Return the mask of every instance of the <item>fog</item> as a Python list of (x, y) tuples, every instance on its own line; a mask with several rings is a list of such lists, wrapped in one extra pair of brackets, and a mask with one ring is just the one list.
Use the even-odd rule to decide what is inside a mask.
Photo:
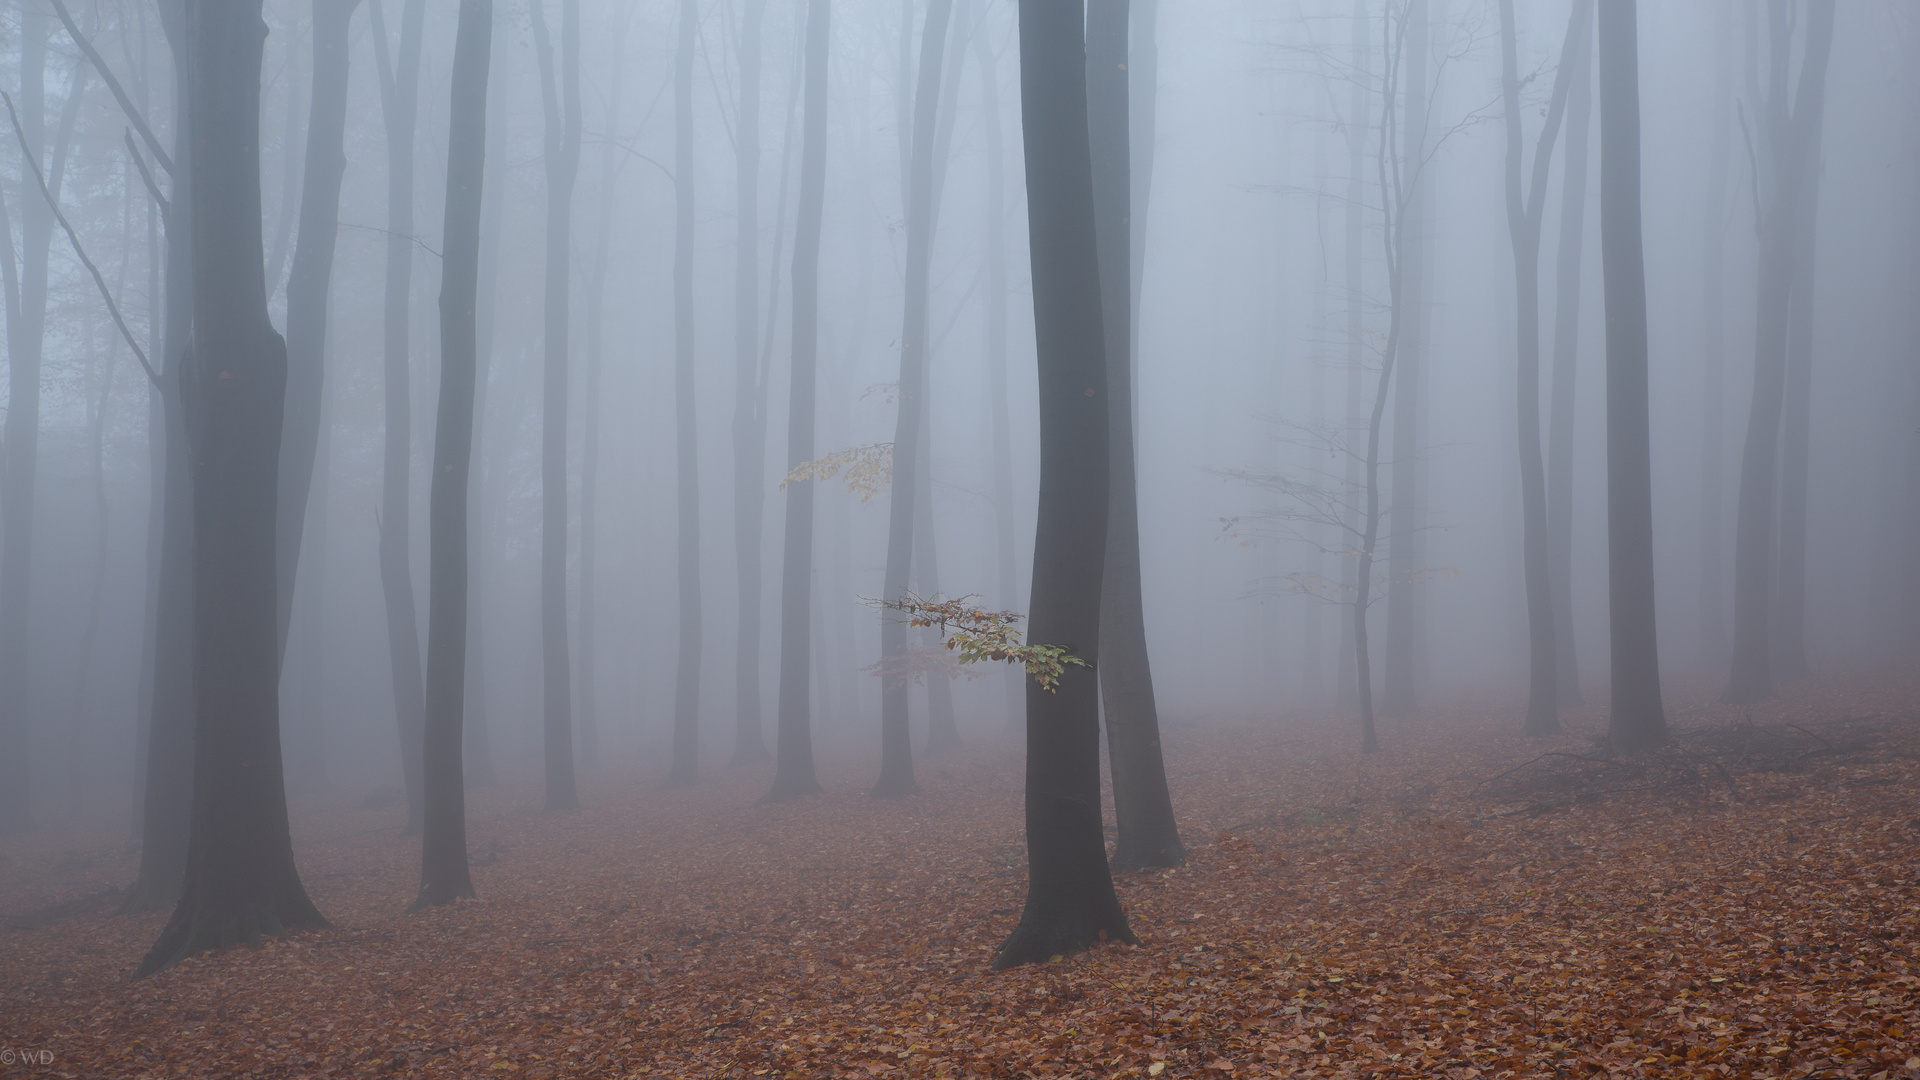
[[(1201, 731), (1357, 725), (1353, 624), (1360, 465), (1384, 361), (1397, 358), (1380, 421), (1380, 523), (1368, 609), (1373, 695), (1396, 732), (1467, 710), (1517, 732), (1529, 718), (1530, 622), (1516, 295), (1500, 4), (1491, 0), (1133, 0), (1131, 207), (1142, 216), (1133, 375), (1141, 588), (1151, 696), (1170, 746)], [(679, 0), (578, 0), (578, 157), (566, 256), (564, 466), (548, 465), (550, 193), (566, 109), (543, 98), (543, 41), (566, 79), (561, 0), (498, 0), (485, 103), (464, 715), (467, 784), (533, 792), (551, 767), (550, 623), (543, 632), (542, 544), (563, 543), (569, 739), (585, 802), (690, 776), (673, 755), (676, 706), (698, 718), (693, 776), (760, 768), (776, 744), (796, 232), (801, 216), (805, 2), (697, 0), (688, 132), (675, 123)], [(8, 827), (140, 834), (157, 660), (160, 549), (161, 403), (33, 178), (59, 169), (55, 198), (147, 357), (167, 363), (165, 173), (126, 110), (174, 150), (181, 111), (160, 0), (64, 0), (76, 27), (126, 90), (123, 108), (48, 0), (9, 0), (0, 19), (0, 76), (25, 129), (0, 155), (7, 225), (6, 616)], [(280, 681), (279, 729), (293, 830), (328, 808), (408, 806), (393, 589), (410, 590), (413, 664), (427, 647), (449, 138), (456, 23), (468, 4), (372, 0), (351, 9), (342, 178), (326, 322), (321, 424)], [(1920, 605), (1920, 364), (1916, 364), (1920, 29), (1905, 3), (1839, 3), (1790, 273), (1809, 360), (1790, 360), (1764, 549), (1776, 685), (1804, 666), (1825, 677), (1912, 658)], [(1765, 316), (1763, 223), (1788, 166), (1768, 111), (1802, 79), (1815, 2), (1640, 4), (1638, 74), (1657, 676), (1672, 704), (1718, 698), (1736, 657), (1736, 532)], [(909, 591), (1021, 614), (1034, 609), (1042, 424), (1016, 3), (953, 0), (935, 116), (923, 453), (931, 500), (915, 535)], [(1588, 84), (1556, 98), (1570, 3), (1513, 8), (1523, 186), (1538, 185), (1538, 459), (1568, 553), (1557, 592), (1562, 706), (1610, 701), (1608, 313), (1602, 270), (1602, 103)], [(911, 254), (910, 146), (926, 3), (838, 0), (828, 50), (813, 459), (896, 440)], [(813, 752), (867, 777), (879, 769), (891, 479), (850, 487), (845, 472), (813, 480), (809, 686)], [(341, 0), (265, 0), (257, 179), (268, 313), (286, 335), (315, 79), (314, 9)], [(929, 682), (949, 687), (961, 745), (1013, 741), (1027, 716), (1017, 668), (929, 664), (909, 691), (913, 756), (926, 754)], [(389, 266), (405, 249), (405, 583), (380, 555), (392, 520)], [(417, 78), (410, 233), (394, 235), (388, 117), (406, 81)], [(740, 236), (739, 162), (749, 139), (756, 231)], [(564, 468), (564, 536), (547, 535), (553, 467)], [(676, 324), (676, 254), (690, 258), (690, 324)], [(695, 683), (677, 688), (689, 613), (697, 618)], [(1570, 414), (1555, 336), (1572, 313)], [(418, 8), (418, 71), (406, 69), (404, 17)], [(1587, 179), (1567, 184), (1577, 107)], [(1545, 174), (1533, 164), (1550, 112), (1559, 137)], [(1569, 186), (1584, 241), (1564, 258)], [(758, 34), (758, 72), (741, 70), (748, 34)], [(1803, 567), (1804, 614), (1785, 597)], [(1770, 49), (1791, 35), (1776, 85)], [(697, 555), (697, 600), (679, 573)], [(1571, 264), (1574, 309), (1557, 298)], [(690, 387), (692, 431), (675, 402)]]

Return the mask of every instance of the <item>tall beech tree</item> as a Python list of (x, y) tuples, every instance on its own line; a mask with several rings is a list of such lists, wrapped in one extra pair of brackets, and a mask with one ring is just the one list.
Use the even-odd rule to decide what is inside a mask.
[(1743, 452), (1735, 530), (1734, 627), (1731, 673), (1722, 701), (1746, 704), (1773, 693), (1773, 611), (1780, 435), (1786, 392), (1791, 305), (1800, 235), (1798, 225), (1815, 156), (1835, 19), (1835, 0), (1808, 0), (1805, 39), (1797, 82), (1788, 96), (1792, 20), (1786, 0), (1768, 0), (1771, 60), (1766, 99), (1761, 110), (1772, 180), (1759, 213), (1759, 257), (1753, 389)]
[[(792, 326), (787, 459), (790, 470), (814, 458), (820, 247), (824, 209), (831, 0), (809, 0), (805, 25), (804, 104), (799, 198), (792, 266)], [(782, 572), (780, 658), (774, 781), (765, 801), (778, 801), (819, 791), (812, 750), (811, 699), (814, 482), (809, 480), (787, 485)]]
[(1523, 183), (1524, 139), (1513, 0), (1501, 0), (1503, 97), (1506, 126), (1505, 190), (1508, 226), (1516, 277), (1518, 426), (1523, 528), (1523, 562), (1530, 644), (1529, 693), (1523, 732), (1534, 736), (1559, 732), (1555, 620), (1553, 614), (1545, 465), (1541, 438), (1539, 248), (1550, 165), (1566, 105), (1576, 52), (1586, 47), (1586, 35), (1592, 23), (1592, 0), (1575, 0), (1563, 43), (1547, 115), (1535, 147), (1530, 178)]
[[(913, 560), (915, 505), (929, 340), (931, 252), (935, 221), (934, 146), (946, 34), (954, 0), (930, 0), (922, 33), (907, 180), (907, 232), (906, 281), (886, 563), (882, 593), (888, 603), (898, 603), (907, 593)], [(913, 773), (908, 718), (907, 623), (897, 610), (881, 610), (881, 773), (872, 793), (884, 797), (899, 797), (918, 790)]]
[(1811, 408), (1814, 343), (1815, 260), (1821, 172), (1822, 116), (1814, 115), (1808, 151), (1808, 171), (1795, 224), (1793, 281), (1789, 302), (1781, 445), (1779, 531), (1776, 577), (1776, 618), (1772, 620), (1774, 675), (1781, 679), (1799, 679), (1809, 674), (1805, 640), (1808, 502), (1811, 447)]
[(737, 588), (734, 765), (767, 760), (768, 756), (763, 729), (760, 649), (762, 637), (762, 541), (765, 501), (763, 488), (766, 432), (766, 413), (759, 359), (759, 216), (761, 49), (766, 0), (745, 0), (737, 40), (739, 95), (734, 132), (736, 228), (734, 295), (735, 392), (731, 434), (734, 457), (734, 530)]
[(382, 338), (385, 417), (382, 491), (379, 520), (379, 560), (402, 769), (408, 801), (408, 833), (419, 832), (425, 810), (421, 764), (424, 716), (424, 693), (417, 611), (411, 568), (411, 419), (410, 302), (414, 245), (414, 155), (425, 0), (404, 0), (397, 51), (391, 53), (381, 0), (370, 0), (388, 159), (388, 204)]
[(1640, 187), (1640, 127), (1636, 0), (1599, 0), (1597, 48), (1601, 135), (1601, 228), (1606, 337), (1607, 489), (1611, 695), (1608, 742), (1616, 753), (1649, 750), (1666, 742), (1667, 729), (1660, 689), (1655, 613), (1650, 434), (1648, 411), (1648, 339)]
[[(1020, 0), (1019, 13), (1022, 112), (1040, 407), (1040, 486), (1028, 641), (1061, 645), (1080, 657), (1099, 657), (1102, 593), (1108, 525), (1110, 408), (1088, 103), (1084, 8), (1080, 0)], [(995, 969), (1085, 950), (1102, 941), (1135, 942), (1116, 894), (1106, 858), (1100, 796), (1098, 685), (1094, 669), (1068, 666), (1055, 693), (1027, 680), (1025, 827), (1030, 878), (1023, 914), (995, 957)]]
[(412, 908), (416, 910), (473, 895), (466, 848), (463, 751), (463, 714), (468, 616), (468, 529), (477, 351), (477, 312), (481, 205), (485, 170), (486, 112), (492, 29), (492, 0), (461, 0), (451, 78), (440, 314), (441, 369), (429, 511), (430, 553), (426, 701), (423, 767), (427, 798), (422, 840), (421, 886)]
[(314, 0), (312, 7), (312, 85), (298, 231), (287, 288), (288, 395), (282, 448), (277, 531), (278, 624), (282, 659), (291, 623), (296, 577), (320, 439), (329, 291), (338, 229), (340, 192), (347, 162), (344, 150), (350, 59), (349, 27), (360, 0)]
[(1133, 263), (1129, 81), (1129, 0), (1103, 0), (1089, 9), (1086, 38), (1087, 98), (1109, 408), (1109, 506), (1101, 598), (1099, 685), (1106, 726), (1118, 832), (1112, 864), (1114, 871), (1182, 865), (1186, 859), (1168, 792), (1145, 632), (1134, 452), (1133, 364)]
[(259, 0), (187, 4), (185, 32), (192, 142), (195, 301), (193, 344), (182, 376), (194, 470), (194, 679), (197, 711), (192, 816), (183, 894), (172, 915), (135, 974), (148, 975), (190, 954), (325, 921), (306, 894), (294, 863), (284, 789), (279, 724), (276, 553), (277, 481), (286, 381), (286, 345), (269, 320), (264, 280), (259, 157), (260, 74), (266, 30)]
[(671, 761), (668, 784), (691, 783), (698, 776), (699, 683), (702, 647), (697, 439), (695, 400), (696, 363), (693, 294), (693, 268), (695, 233), (695, 192), (692, 92), (699, 17), (698, 0), (681, 0), (678, 16), (674, 80), (676, 129), (674, 170), (675, 204), (674, 282), (677, 553), (679, 627)]
[[(1558, 242), (1556, 246), (1555, 297), (1546, 476), (1550, 586), (1554, 620), (1557, 664), (1556, 681), (1559, 705), (1571, 707), (1581, 705), (1572, 608), (1572, 564), (1574, 485), (1573, 467), (1579, 319), (1588, 185), (1593, 71), (1591, 34), (1584, 35), (1580, 46), (1562, 62), (1571, 64), (1565, 119), (1566, 129)], [(1584, 20), (1591, 25), (1590, 10)]]
[(557, 66), (544, 14), (544, 0), (533, 0), (531, 11), (542, 89), (547, 190), (542, 444), (541, 599), (545, 808), (549, 811), (576, 809), (579, 805), (574, 765), (572, 718), (572, 674), (568, 645), (567, 590), (568, 523), (567, 456), (572, 200), (580, 159), (582, 115), (579, 66), (580, 44), (580, 0), (561, 0), (561, 43)]

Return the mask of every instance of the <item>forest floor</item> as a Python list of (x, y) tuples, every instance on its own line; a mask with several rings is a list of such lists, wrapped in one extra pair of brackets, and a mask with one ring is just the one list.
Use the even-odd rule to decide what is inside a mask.
[(112, 915), (112, 892), (135, 868), (121, 837), (48, 832), (0, 840), (0, 1042), (4, 1077), (609, 1077), (1254, 1076), (1457, 1077), (1641, 1076), (1920, 1077), (1920, 670), (1809, 679), (1750, 711), (1707, 705), (1709, 687), (1674, 691), (1675, 747), (1645, 759), (1615, 762), (1596, 753), (1602, 709), (1570, 710), (1564, 738), (1520, 739), (1514, 705), (1462, 702), (1382, 726), (1383, 753), (1363, 758), (1350, 723), (1321, 716), (1254, 725), (1168, 725), (1168, 765), (1191, 864), (1120, 878), (1119, 891), (1142, 942), (997, 974), (987, 964), (1022, 907), (1020, 744), (1010, 739), (917, 763), (924, 793), (896, 803), (868, 799), (866, 758), (826, 762), (826, 795), (760, 807), (766, 768), (730, 769), (695, 787), (663, 792), (652, 777), (591, 776), (582, 813), (543, 816), (530, 788), (477, 792), (470, 830), (479, 900), (411, 917), (418, 841), (397, 836), (394, 808), (296, 815), (299, 867), (332, 928), (194, 958), (142, 982), (128, 979), (165, 917)]

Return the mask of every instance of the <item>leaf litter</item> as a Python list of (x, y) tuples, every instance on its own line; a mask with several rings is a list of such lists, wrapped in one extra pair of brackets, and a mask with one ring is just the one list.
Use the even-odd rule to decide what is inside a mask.
[(1024, 900), (1018, 746), (1010, 740), (920, 761), (923, 794), (900, 802), (867, 799), (864, 754), (825, 762), (826, 796), (755, 807), (766, 776), (750, 768), (669, 793), (640, 775), (592, 774), (581, 814), (542, 816), (532, 788), (479, 790), (469, 813), (479, 901), (404, 916), (417, 879), (417, 841), (398, 836), (394, 807), (296, 806), (296, 847), (309, 889), (335, 926), (191, 959), (146, 981), (127, 980), (165, 915), (115, 916), (107, 891), (130, 879), (137, 855), (113, 837), (57, 828), (0, 841), (0, 1025), (9, 1046), (53, 1052), (32, 1075), (143, 1077), (766, 1077), (1103, 1076), (1528, 1077), (1637, 1076), (1920, 1077), (1919, 687), (1908, 671), (1807, 680), (1750, 711), (1712, 705), (1708, 686), (1674, 692), (1675, 745), (1645, 759), (1611, 760), (1595, 749), (1605, 712), (1572, 709), (1561, 739), (1520, 739), (1510, 703), (1462, 702), (1382, 726), (1385, 754), (1363, 758), (1347, 721), (1331, 717), (1226, 719), (1168, 729), (1169, 769), (1191, 863), (1120, 878), (1119, 891), (1142, 941), (994, 975), (986, 966)]

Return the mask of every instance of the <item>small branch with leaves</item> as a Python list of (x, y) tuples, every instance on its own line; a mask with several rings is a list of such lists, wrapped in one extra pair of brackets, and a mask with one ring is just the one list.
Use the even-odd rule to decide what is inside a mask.
[(862, 502), (867, 502), (890, 485), (892, 476), (893, 443), (879, 443), (839, 450), (819, 458), (796, 465), (786, 474), (779, 486), (782, 490), (789, 484), (815, 480), (827, 480), (845, 471), (844, 483), (848, 491), (859, 495)]
[(945, 649), (956, 652), (961, 665), (989, 661), (1023, 664), (1028, 675), (1050, 693), (1056, 691), (1067, 666), (1093, 667), (1089, 662), (1073, 654), (1067, 646), (1020, 642), (1018, 625), (1023, 616), (1011, 611), (992, 611), (969, 604), (972, 595), (949, 599), (924, 599), (905, 592), (897, 600), (866, 600), (867, 604), (906, 615), (911, 626), (937, 628)]

